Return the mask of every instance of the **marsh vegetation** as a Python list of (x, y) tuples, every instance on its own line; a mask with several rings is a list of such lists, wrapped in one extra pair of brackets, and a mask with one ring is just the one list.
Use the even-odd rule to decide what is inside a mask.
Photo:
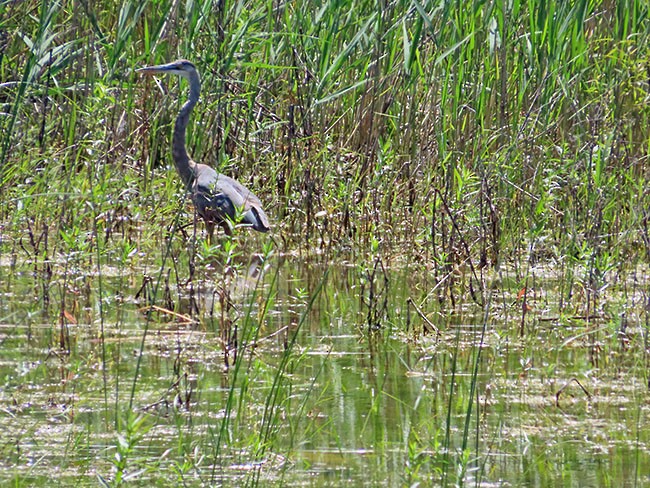
[[(313, 3), (174, 1), (73, 2), (28, 0), (0, 5), (0, 417), (4, 434), (0, 449), (0, 481), (17, 485), (176, 485), (437, 486), (442, 485), (589, 486), (643, 486), (650, 483), (649, 377), (650, 285), (650, 74), (648, 5), (643, 2), (369, 2), (349, 0)], [(173, 167), (170, 152), (172, 125), (187, 88), (176, 80), (141, 81), (134, 69), (179, 58), (190, 58), (201, 70), (203, 91), (187, 132), (192, 157), (240, 180), (261, 198), (273, 226), (269, 237), (241, 229), (210, 244)]]

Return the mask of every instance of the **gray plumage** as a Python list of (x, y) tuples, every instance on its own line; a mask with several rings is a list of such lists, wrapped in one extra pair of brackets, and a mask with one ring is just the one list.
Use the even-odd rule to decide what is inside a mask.
[(189, 82), (189, 96), (176, 118), (172, 143), (172, 154), (176, 168), (186, 188), (190, 191), (192, 200), (199, 215), (204, 219), (211, 240), (215, 225), (222, 226), (227, 235), (232, 235), (230, 224), (240, 218), (242, 223), (248, 224), (257, 231), (266, 232), (270, 229), (268, 219), (258, 198), (242, 184), (232, 178), (219, 173), (209, 166), (194, 162), (187, 153), (185, 142), (186, 130), (190, 115), (200, 96), (200, 78), (195, 66), (188, 60), (179, 60), (171, 63), (141, 68), (136, 71), (145, 74), (173, 74), (181, 76)]

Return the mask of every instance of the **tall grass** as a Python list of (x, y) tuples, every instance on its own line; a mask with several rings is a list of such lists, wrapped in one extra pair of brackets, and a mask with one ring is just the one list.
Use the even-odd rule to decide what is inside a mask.
[[(560, 228), (574, 229), (577, 235), (605, 236), (605, 245), (623, 247), (634, 256), (647, 255), (647, 246), (635, 236), (643, 209), (647, 207), (647, 112), (642, 109), (647, 95), (645, 44), (648, 35), (647, 7), (636, 1), (627, 10), (605, 2), (578, 2), (549, 5), (532, 2), (496, 2), (462, 7), (454, 3), (393, 2), (378, 9), (374, 2), (340, 1), (319, 4), (210, 3), (124, 2), (117, 13), (90, 3), (75, 17), (69, 4), (24, 2), (7, 4), (1, 30), (10, 34), (1, 57), (3, 116), (2, 155), (3, 221), (17, 224), (22, 217), (50, 222), (53, 208), (65, 219), (76, 205), (66, 205), (72, 191), (82, 196), (101, 179), (106, 186), (107, 210), (114, 212), (120, 199), (128, 198), (140, 221), (153, 222), (177, 211), (174, 178), (168, 179), (169, 127), (184, 91), (172, 82), (167, 96), (130, 75), (132, 67), (182, 56), (192, 58), (203, 72), (204, 92), (188, 141), (193, 155), (250, 184), (268, 203), (283, 238), (290, 247), (306, 242), (335, 249), (351, 243), (366, 243), (369, 234), (397, 249), (427, 242), (432, 231), (450, 261), (463, 261), (451, 219), (432, 215), (438, 210), (433, 189), (439, 190), (471, 248), (472, 259), (485, 265), (516, 249), (523, 228), (529, 240), (541, 235), (546, 249), (561, 244), (563, 254), (571, 254)], [(18, 208), (12, 203), (36, 193), (40, 205)], [(161, 227), (135, 225), (126, 236), (145, 235)], [(78, 225), (90, 228), (86, 218)]]
[[(526, 305), (535, 262), (553, 262), (562, 276), (560, 308), (570, 307), (577, 288), (586, 295), (580, 312), (590, 317), (606, 284), (650, 261), (650, 205), (648, 45), (650, 30), (648, 3), (576, 0), (572, 2), (516, 1), (472, 2), (339, 0), (308, 2), (126, 0), (120, 3), (29, 1), (3, 3), (0, 25), (0, 255), (26, 253), (42, 283), (43, 310), (48, 310), (52, 269), (60, 276), (59, 347), (65, 350), (69, 308), (80, 299), (68, 280), (81, 268), (99, 275), (99, 336), (104, 341), (104, 275), (111, 267), (153, 270), (143, 280), (148, 305), (180, 303), (183, 285), (189, 283), (189, 317), (201, 282), (221, 279), (219, 317), (199, 318), (220, 329), (232, 378), (224, 420), (211, 433), (210, 455), (217, 460), (247, 415), (248, 376), (257, 364), (243, 352), (256, 339), (275, 288), (251, 300), (236, 332), (231, 331), (227, 267), (237, 261), (237, 245), (260, 248), (265, 240), (247, 235), (240, 245), (225, 239), (217, 249), (202, 244), (202, 232), (170, 163), (171, 126), (187, 88), (173, 79), (144, 84), (131, 71), (141, 65), (189, 57), (202, 72), (203, 93), (189, 128), (188, 147), (193, 157), (241, 180), (259, 195), (271, 217), (274, 237), (282, 253), (332, 261), (345, 258), (359, 264), (368, 329), (379, 329), (389, 318), (387, 269), (408, 263), (431, 269), (434, 285), (424, 292), (424, 301), (454, 306), (467, 298), (486, 308), (492, 299), (487, 270), (511, 264), (523, 296), (519, 333), (526, 336)], [(263, 457), (277, 432), (283, 382), (293, 353), (290, 346), (282, 357), (264, 406), (255, 456)], [(121, 422), (119, 381), (114, 392), (116, 425), (126, 432), (117, 468), (121, 477), (142, 421), (132, 416)], [(467, 414), (460, 448), (467, 453), (481, 358), (479, 345), (470, 368), (470, 395), (460, 400)], [(450, 454), (444, 456), (444, 481), (452, 481)], [(452, 383), (447, 411), (449, 424), (455, 399)], [(109, 411), (109, 380), (104, 377), (104, 403)], [(133, 403), (139, 379), (136, 371), (128, 403)], [(449, 425), (443, 437), (446, 449), (453, 448)], [(139, 354), (145, 349), (149, 325), (146, 321)], [(110, 361), (102, 348), (102, 364)]]

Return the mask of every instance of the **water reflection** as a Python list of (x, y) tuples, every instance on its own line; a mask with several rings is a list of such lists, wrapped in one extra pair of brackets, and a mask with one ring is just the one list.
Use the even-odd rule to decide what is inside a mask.
[[(471, 300), (453, 307), (431, 297), (425, 270), (315, 264), (277, 258), (264, 262), (254, 259), (231, 268), (198, 271), (192, 282), (175, 281), (169, 269), (149, 280), (121, 275), (104, 276), (102, 317), (98, 305), (97, 283), (91, 279), (83, 300), (70, 301), (71, 288), (49, 293), (47, 307), (38, 296), (43, 275), (5, 266), (0, 275), (0, 374), (3, 379), (0, 400), (5, 438), (0, 478), (38, 484), (64, 471), (63, 483), (95, 484), (97, 474), (108, 480), (116, 475), (115, 455), (126, 438), (130, 442), (126, 465), (140, 483), (218, 483), (236, 486), (245, 483), (322, 486), (402, 486), (418, 482), (425, 486), (460, 483), (532, 486), (627, 484), (648, 482), (650, 433), (641, 426), (647, 413), (644, 362), (631, 360), (626, 370), (613, 367), (606, 355), (619, 350), (620, 342), (599, 331), (599, 367), (595, 366), (593, 345), (583, 324), (547, 328), (530, 313), (525, 329), (535, 331), (521, 338), (519, 317), (513, 319), (517, 288), (503, 289), (483, 329), (484, 311)], [(563, 391), (560, 408), (555, 403), (557, 391), (575, 376), (590, 392), (591, 398), (572, 385)], [(139, 427), (128, 429), (130, 414), (145, 416)], [(52, 281), (78, 282), (84, 280), (53, 274)], [(633, 354), (634, 345), (626, 344), (626, 360)], [(612, 303), (621, 298), (611, 289)]]

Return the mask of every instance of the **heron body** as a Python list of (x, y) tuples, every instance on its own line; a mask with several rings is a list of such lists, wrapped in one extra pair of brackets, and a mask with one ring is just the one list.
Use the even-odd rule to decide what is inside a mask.
[(230, 223), (240, 221), (261, 232), (267, 232), (270, 228), (267, 216), (262, 208), (261, 201), (243, 185), (234, 179), (219, 173), (207, 165), (194, 162), (187, 153), (185, 142), (186, 130), (190, 115), (200, 96), (200, 78), (194, 64), (186, 60), (179, 60), (171, 63), (141, 68), (136, 71), (148, 75), (165, 74), (172, 74), (181, 76), (189, 82), (189, 97), (178, 113), (175, 123), (172, 144), (172, 154), (176, 168), (186, 188), (190, 191), (192, 200), (197, 212), (205, 222), (209, 237), (212, 238), (215, 225), (221, 226), (228, 235), (232, 234)]

